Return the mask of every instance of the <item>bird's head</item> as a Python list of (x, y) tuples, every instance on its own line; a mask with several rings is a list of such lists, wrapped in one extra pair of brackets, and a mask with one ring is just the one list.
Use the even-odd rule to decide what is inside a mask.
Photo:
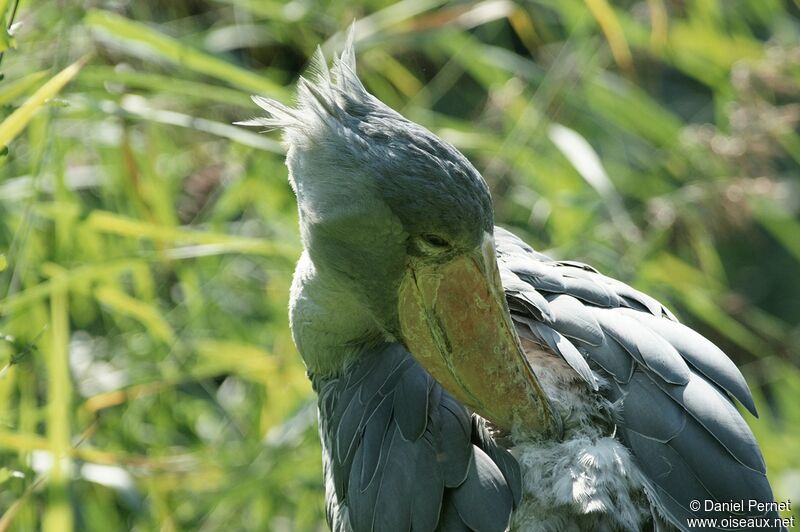
[(297, 196), (303, 244), (316, 270), (339, 281), (372, 316), (384, 334), (401, 341), (425, 368), (453, 395), (498, 425), (509, 429), (520, 420), (531, 427), (548, 425), (549, 407), (524, 357), (508, 313), (496, 261), (493, 237), (493, 214), (489, 190), (482, 176), (461, 153), (426, 129), (406, 119), (369, 94), (357, 76), (351, 33), (348, 45), (329, 71), (320, 50), (312, 62), (313, 78), (299, 80), (298, 106), (291, 108), (266, 98), (254, 97), (254, 101), (271, 115), (244, 123), (283, 130), (291, 183)]

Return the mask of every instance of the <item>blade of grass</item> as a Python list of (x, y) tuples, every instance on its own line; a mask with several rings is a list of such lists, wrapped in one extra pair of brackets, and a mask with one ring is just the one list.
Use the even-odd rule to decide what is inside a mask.
[(54, 461), (48, 486), (48, 503), (44, 510), (43, 527), (44, 532), (71, 532), (73, 528), (73, 516), (69, 496), (69, 488), (71, 464), (69, 457), (71, 448), (70, 435), (72, 393), (68, 359), (69, 323), (67, 294), (62, 281), (61, 288), (53, 292), (50, 303), (51, 311), (51, 332), (50, 347), (47, 358), (48, 377), (47, 382), (47, 437)]
[(15, 47), (15, 39), (9, 30), (13, 22), (18, 6), (18, 1), (15, 2), (11, 10), (10, 17), (6, 13), (9, 7), (8, 0), (0, 0), (0, 63), (2, 60), (3, 54), (7, 49)]
[(27, 75), (19, 79), (5, 83), (0, 92), (0, 105), (5, 105), (11, 103), (18, 97), (25, 93), (47, 75), (47, 71), (39, 71)]
[[(79, 75), (78, 81), (101, 87), (108, 83), (113, 84), (117, 83), (132, 88), (148, 90), (159, 96), (168, 95), (202, 101), (212, 101), (230, 105), (235, 105), (252, 109), (252, 100), (248, 94), (239, 90), (209, 83), (179, 79), (175, 77), (143, 71), (122, 70), (104, 66), (86, 66)], [(2, 92), (0, 92), (0, 103), (2, 103)]]
[(585, 0), (585, 4), (599, 24), (602, 31), (606, 37), (610, 49), (616, 63), (624, 70), (630, 72), (633, 70), (633, 61), (630, 49), (626, 39), (621, 25), (613, 9), (606, 0)]
[(141, 323), (154, 337), (159, 339), (169, 346), (176, 341), (175, 333), (167, 321), (155, 307), (131, 296), (120, 290), (108, 285), (96, 288), (95, 296), (100, 303), (108, 307), (116, 313), (132, 318)]
[(287, 258), (294, 257), (296, 253), (294, 246), (287, 245), (254, 238), (239, 237), (207, 231), (191, 230), (179, 227), (172, 227), (136, 220), (112, 213), (103, 211), (92, 211), (85, 223), (98, 232), (133, 238), (152, 240), (159, 242), (193, 244), (218, 244), (227, 246), (231, 250), (238, 250), (239, 252), (278, 258)]
[(604, 168), (598, 154), (585, 138), (576, 131), (554, 122), (548, 129), (549, 138), (586, 182), (602, 197), (614, 222), (618, 227), (620, 234), (630, 241), (635, 242), (641, 239), (641, 234), (626, 210), (622, 199)]
[(140, 118), (164, 124), (193, 129), (231, 140), (247, 146), (282, 155), (285, 151), (280, 143), (261, 134), (251, 132), (239, 127), (172, 111), (155, 109), (148, 106), (143, 98), (131, 95), (123, 99), (121, 107), (117, 108), (107, 101), (104, 106), (108, 111), (115, 112), (118, 108), (125, 114), (136, 118)]
[(68, 289), (78, 285), (82, 285), (95, 279), (99, 278), (116, 276), (131, 269), (146, 267), (146, 263), (137, 259), (125, 259), (121, 260), (105, 262), (100, 264), (90, 264), (72, 269), (60, 276), (37, 284), (6, 298), (0, 302), (0, 315), (9, 315), (28, 306), (37, 301), (48, 297), (56, 291), (63, 288)]
[[(147, 468), (155, 470), (174, 468), (179, 469), (181, 465), (193, 464), (197, 458), (191, 455), (176, 454), (156, 456), (152, 455), (147, 456), (128, 453), (121, 451), (104, 451), (84, 444), (80, 447), (70, 447), (66, 450), (68, 456), (82, 461), (106, 465), (117, 465), (121, 464)], [(17, 432), (0, 431), (0, 448), (17, 450), (29, 452), (37, 450), (46, 451), (51, 451), (49, 439), (36, 434)]]
[(648, 9), (650, 14), (651, 30), (651, 46), (656, 49), (660, 49), (666, 44), (668, 36), (668, 30), (669, 18), (666, 7), (663, 0), (647, 0)]
[(75, 77), (88, 58), (82, 58), (64, 69), (49, 80), (44, 84), (16, 110), (0, 124), (0, 147), (6, 146), (23, 130), (37, 110), (44, 105), (47, 100), (53, 97), (71, 80)]
[[(88, 27), (103, 32), (110, 40), (123, 42), (130, 41), (146, 47), (148, 51), (157, 56), (196, 72), (210, 76), (247, 90), (284, 99), (288, 94), (283, 87), (264, 77), (193, 48), (172, 37), (163, 34), (143, 24), (107, 11), (92, 9), (85, 14), (84, 22)], [(137, 49), (126, 46), (125, 51), (134, 55), (140, 55)]]
[(200, 379), (202, 375), (225, 373), (236, 373), (247, 379), (267, 382), (276, 371), (280, 369), (278, 359), (260, 347), (236, 341), (208, 339), (195, 341), (194, 346), (198, 359), (191, 371), (192, 375)]
[[(30, 484), (19, 498), (14, 501), (0, 517), (0, 532), (5, 532), (10, 529), (15, 517), (27, 502), (35, 491), (37, 491), (46, 480), (46, 476), (39, 476), (35, 481)], [(24, 527), (19, 528), (24, 529)]]
[(612, 123), (659, 146), (671, 146), (677, 141), (683, 124), (680, 118), (668, 109), (662, 106), (638, 86), (623, 78), (609, 74), (592, 79), (590, 89), (585, 92), (586, 102), (593, 111)]

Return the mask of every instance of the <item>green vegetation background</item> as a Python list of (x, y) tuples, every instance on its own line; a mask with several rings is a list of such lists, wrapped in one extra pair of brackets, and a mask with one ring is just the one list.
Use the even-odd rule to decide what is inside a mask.
[(293, 263), (299, 252), (296, 214), (278, 139), (230, 125), (259, 113), (247, 96), (253, 92), (290, 101), (295, 81), (319, 42), (329, 57), (341, 43), (343, 30), (356, 18), (360, 74), (369, 89), (386, 103), (455, 144), (478, 166), (493, 190), (498, 220), (553, 256), (583, 260), (665, 301), (684, 320), (714, 340), (741, 366), (757, 397), (761, 419), (748, 418), (762, 445), (777, 498), (800, 502), (800, 220), (800, 8), (796, 0), (491, 0), (450, 3), (434, 0), (337, 2), (238, 0), (99, 0), (84, 2), (0, 0), (0, 27), (20, 23), (0, 35), (2, 59), (0, 145), (6, 146), (0, 166), (0, 530), (91, 531), (323, 530), (323, 492), (313, 396), (288, 332), (286, 305)]

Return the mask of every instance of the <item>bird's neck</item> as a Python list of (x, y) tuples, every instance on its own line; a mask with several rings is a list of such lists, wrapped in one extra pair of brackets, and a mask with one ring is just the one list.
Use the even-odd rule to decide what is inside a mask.
[(304, 253), (297, 265), (293, 281), (290, 306), (290, 323), (295, 343), (310, 373), (324, 376), (338, 375), (352, 358), (368, 347), (385, 340), (386, 336), (371, 314), (346, 287), (343, 280), (332, 274), (326, 274), (315, 267), (308, 254)]

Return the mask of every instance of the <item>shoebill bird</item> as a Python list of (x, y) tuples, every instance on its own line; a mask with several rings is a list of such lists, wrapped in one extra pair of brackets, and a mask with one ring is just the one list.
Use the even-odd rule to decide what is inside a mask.
[[(289, 177), (297, 198), (304, 251), (295, 270), (290, 306), (291, 330), (318, 398), (328, 521), (333, 531), (589, 531), (690, 530), (690, 517), (776, 518), (773, 508), (751, 508), (747, 501), (774, 502), (760, 449), (734, 402), (756, 415), (750, 391), (737, 367), (711, 342), (682, 324), (658, 301), (581, 263), (555, 260), (537, 252), (507, 230), (494, 226), (490, 194), (484, 179), (468, 160), (452, 146), (369, 95), (357, 76), (351, 33), (349, 42), (330, 70), (318, 49), (309, 79), (300, 79), (296, 107), (255, 96), (254, 101), (270, 115), (243, 123), (283, 131)], [(744, 500), (746, 507), (722, 512), (706, 504)]]

